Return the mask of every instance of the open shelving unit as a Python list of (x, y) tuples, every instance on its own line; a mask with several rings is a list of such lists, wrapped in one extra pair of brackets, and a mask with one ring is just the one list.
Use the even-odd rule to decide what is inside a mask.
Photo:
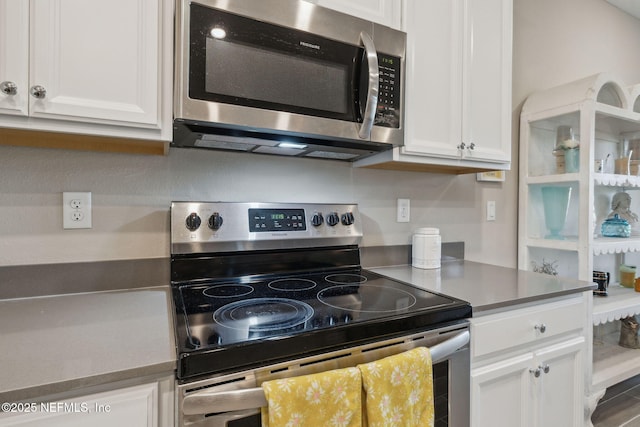
[[(593, 358), (594, 362), (592, 384), (593, 390), (603, 390), (626, 379), (640, 374), (640, 349), (627, 349), (618, 345), (619, 331), (616, 327), (602, 332), (595, 331), (593, 346)], [(593, 312), (593, 326), (601, 326), (623, 318), (640, 314), (640, 294), (631, 289), (625, 288), (618, 285), (611, 285), (608, 290), (609, 296), (605, 298), (599, 298), (594, 301)]]
[[(612, 74), (602, 73), (551, 89), (532, 94), (523, 105), (520, 122), (519, 240), (518, 267), (529, 271), (546, 262), (556, 267), (559, 275), (592, 282), (593, 270), (608, 271), (611, 277), (610, 295), (606, 297), (594, 297), (592, 314), (595, 333), (590, 376), (589, 405), (594, 407), (606, 388), (632, 376), (640, 374), (640, 350), (626, 349), (618, 345), (619, 330), (614, 323), (625, 317), (640, 314), (640, 293), (617, 285), (619, 265), (625, 263), (640, 266), (640, 222), (632, 225), (631, 238), (603, 237), (600, 232), (602, 223), (611, 211), (611, 201), (614, 194), (623, 191), (631, 196), (631, 212), (640, 213), (640, 176), (615, 173), (614, 163), (621, 155), (624, 141), (640, 141), (640, 85), (628, 87)], [(550, 238), (545, 221), (542, 188), (549, 186), (571, 188), (567, 218), (560, 238)], [(565, 173), (555, 154), (559, 126), (570, 126), (579, 142), (579, 172)], [(607, 159), (603, 171), (595, 170), (595, 161)], [(609, 328), (597, 327), (609, 323)]]

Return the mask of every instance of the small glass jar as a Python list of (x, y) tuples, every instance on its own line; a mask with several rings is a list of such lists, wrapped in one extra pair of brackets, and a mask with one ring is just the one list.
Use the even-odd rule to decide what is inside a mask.
[(620, 285), (624, 287), (630, 288), (634, 288), (636, 275), (636, 266), (622, 264), (620, 267)]
[(603, 222), (601, 229), (602, 235), (604, 237), (630, 237), (631, 233), (631, 227), (628, 221), (624, 219), (620, 218), (618, 214), (615, 214), (613, 218), (609, 218)]

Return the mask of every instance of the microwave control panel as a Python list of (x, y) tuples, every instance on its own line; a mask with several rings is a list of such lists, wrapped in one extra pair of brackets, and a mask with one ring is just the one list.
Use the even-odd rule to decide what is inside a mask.
[(378, 52), (379, 76), (379, 90), (378, 105), (375, 118), (375, 125), (379, 126), (396, 128), (400, 128), (400, 70), (400, 58)]

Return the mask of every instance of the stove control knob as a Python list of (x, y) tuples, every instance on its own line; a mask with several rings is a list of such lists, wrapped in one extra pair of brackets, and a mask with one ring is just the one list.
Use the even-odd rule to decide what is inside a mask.
[(311, 222), (313, 226), (317, 227), (323, 224), (324, 220), (324, 219), (321, 213), (314, 213), (314, 214), (312, 217)]
[(220, 229), (223, 224), (223, 218), (218, 212), (214, 212), (209, 218), (208, 221), (208, 225), (212, 230), (216, 230)]
[(331, 212), (333, 213), (328, 214), (326, 219), (328, 225), (333, 227), (333, 226), (337, 225), (340, 221), (340, 219), (337, 213), (335, 212)]
[(341, 220), (342, 224), (346, 226), (352, 225), (354, 222), (354, 216), (352, 212), (348, 212), (343, 214), (342, 213)]
[(193, 231), (197, 230), (200, 227), (201, 223), (201, 219), (196, 212), (192, 212), (186, 219), (185, 223), (188, 230)]

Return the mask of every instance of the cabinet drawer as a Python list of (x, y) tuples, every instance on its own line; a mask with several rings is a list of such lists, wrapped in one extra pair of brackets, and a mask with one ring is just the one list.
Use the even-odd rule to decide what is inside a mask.
[(586, 321), (586, 308), (581, 297), (569, 300), (561, 301), (528, 308), (509, 311), (483, 317), (472, 319), (472, 357), (477, 357), (514, 347), (550, 338), (570, 331), (583, 329)]

